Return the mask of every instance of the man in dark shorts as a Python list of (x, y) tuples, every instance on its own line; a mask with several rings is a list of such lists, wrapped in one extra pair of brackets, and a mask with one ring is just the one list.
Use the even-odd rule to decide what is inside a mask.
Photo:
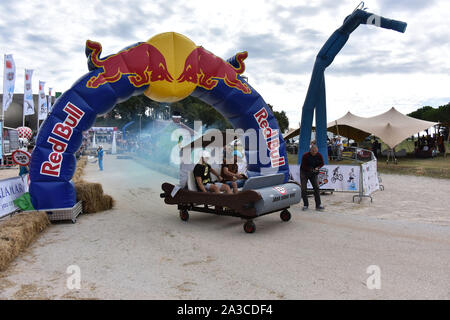
[(233, 189), (233, 193), (237, 193), (239, 188), (243, 186), (246, 178), (245, 175), (238, 173), (237, 155), (238, 155), (237, 151), (233, 151), (233, 163), (226, 163), (226, 157), (224, 160), (221, 170), (221, 175), (223, 178), (225, 183)]
[(321, 204), (320, 193), (317, 176), (318, 176), (319, 170), (324, 164), (323, 157), (318, 151), (317, 145), (312, 145), (309, 152), (306, 152), (302, 157), (300, 172), (301, 188), (302, 198), (304, 203), (303, 210), (307, 210), (309, 205), (307, 195), (307, 183), (309, 179), (313, 187), (316, 207), (316, 210), (321, 211), (325, 209)]
[(230, 188), (227, 184), (218, 182), (212, 182), (210, 174), (212, 173), (218, 177), (219, 181), (222, 181), (223, 179), (207, 162), (210, 157), (209, 152), (203, 151), (200, 161), (194, 168), (193, 172), (198, 190), (205, 192), (210, 192), (219, 193), (222, 191), (229, 194), (233, 194)]

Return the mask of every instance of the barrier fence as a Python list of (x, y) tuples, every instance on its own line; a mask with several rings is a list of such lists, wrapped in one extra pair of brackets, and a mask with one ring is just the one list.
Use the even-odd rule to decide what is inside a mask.
[[(342, 164), (324, 165), (320, 170), (318, 174), (318, 181), (320, 189), (325, 191), (358, 193), (353, 196), (353, 202), (357, 197), (359, 203), (363, 197), (368, 197), (372, 199), (371, 194), (380, 189), (377, 167), (377, 161), (371, 151), (365, 150), (358, 148), (348, 148), (348, 156), (344, 155), (343, 159), (352, 159), (356, 164)], [(290, 173), (293, 180), (300, 183), (300, 165), (290, 165)], [(360, 155), (364, 155), (364, 158), (372, 160), (365, 162), (360, 161)], [(308, 181), (308, 189), (312, 189), (312, 184)], [(368, 152), (371, 156), (367, 157)]]

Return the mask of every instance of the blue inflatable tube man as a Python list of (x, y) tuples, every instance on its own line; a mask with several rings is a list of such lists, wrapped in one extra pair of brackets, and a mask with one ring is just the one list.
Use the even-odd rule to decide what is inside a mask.
[(316, 113), (316, 141), (318, 148), (324, 159), (325, 163), (328, 163), (327, 136), (326, 97), (324, 71), (331, 64), (336, 56), (345, 45), (351, 33), (361, 24), (371, 24), (382, 28), (389, 29), (404, 33), (406, 29), (407, 24), (404, 22), (388, 19), (365, 11), (357, 8), (352, 14), (346, 17), (342, 26), (333, 33), (320, 50), (316, 58), (309, 86), (303, 107), (300, 129), (300, 135), (298, 153), (298, 163), (301, 164), (302, 155), (309, 150), (310, 146), (314, 109)]

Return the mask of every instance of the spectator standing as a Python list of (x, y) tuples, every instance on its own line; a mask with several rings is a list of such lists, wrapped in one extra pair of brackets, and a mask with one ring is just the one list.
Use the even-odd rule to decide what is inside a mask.
[(318, 177), (319, 170), (324, 164), (322, 155), (318, 151), (318, 146), (312, 145), (310, 151), (305, 153), (302, 157), (300, 172), (301, 190), (302, 197), (304, 205), (302, 210), (308, 210), (309, 204), (307, 194), (307, 185), (309, 179), (313, 187), (316, 207), (316, 210), (321, 211), (325, 209), (321, 204), (320, 193), (317, 175)]
[(103, 145), (100, 145), (97, 150), (98, 156), (98, 162), (100, 171), (103, 171), (103, 156), (104, 152), (102, 146)]

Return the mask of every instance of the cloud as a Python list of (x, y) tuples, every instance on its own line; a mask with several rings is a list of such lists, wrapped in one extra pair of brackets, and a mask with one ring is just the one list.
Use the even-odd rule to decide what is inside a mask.
[[(175, 31), (186, 35), (199, 45), (226, 59), (240, 51), (247, 50), (250, 56), (246, 61), (248, 75), (251, 83), (272, 104), (287, 111), (292, 123), (297, 123), (316, 55), (329, 37), (356, 5), (354, 1), (317, 0), (301, 2), (294, 0), (279, 1), (267, 0), (214, 2), (209, 0), (183, 1), (99, 0), (57, 1), (45, 0), (34, 2), (22, 0), (8, 1), (0, 2), (0, 39), (4, 52), (14, 54), (19, 75), (25, 68), (34, 68), (36, 76), (33, 83), (42, 80), (59, 91), (67, 90), (78, 77), (87, 72), (84, 48), (86, 39), (100, 41), (104, 48), (104, 57), (138, 41), (144, 41), (160, 32)], [(450, 65), (450, 23), (445, 14), (449, 8), (448, 0), (423, 1), (419, 0), (377, 0), (366, 5), (375, 5), (373, 12), (394, 19), (403, 19), (409, 24), (406, 33), (402, 34), (369, 26), (360, 26), (352, 35), (334, 62), (327, 70), (327, 94), (333, 95), (328, 104), (335, 105), (330, 114), (345, 106), (363, 103), (367, 100), (375, 101), (369, 108), (381, 107), (396, 101), (405, 101), (401, 96), (409, 96), (408, 90), (414, 91), (414, 96), (404, 103), (418, 104), (422, 101), (440, 101), (448, 96), (448, 89), (442, 83), (449, 83)], [(355, 98), (355, 93), (345, 89), (357, 87), (363, 78), (377, 80), (372, 83), (373, 89), (365, 93), (363, 98)], [(386, 79), (399, 78), (395, 85), (385, 86)], [(16, 81), (16, 91), (23, 90), (23, 81)], [(400, 93), (397, 87), (409, 87)], [(383, 100), (378, 99), (381, 93), (377, 90), (383, 90)]]
[(26, 33), (25, 39), (33, 44), (52, 43), (53, 43), (57, 40), (53, 37), (50, 37), (46, 35), (45, 35), (29, 33), (27, 35)]
[(395, 11), (399, 10), (404, 11), (414, 11), (421, 10), (432, 7), (436, 4), (436, 0), (398, 0), (394, 1), (390, 0), (380, 0), (380, 7), (382, 12)]

